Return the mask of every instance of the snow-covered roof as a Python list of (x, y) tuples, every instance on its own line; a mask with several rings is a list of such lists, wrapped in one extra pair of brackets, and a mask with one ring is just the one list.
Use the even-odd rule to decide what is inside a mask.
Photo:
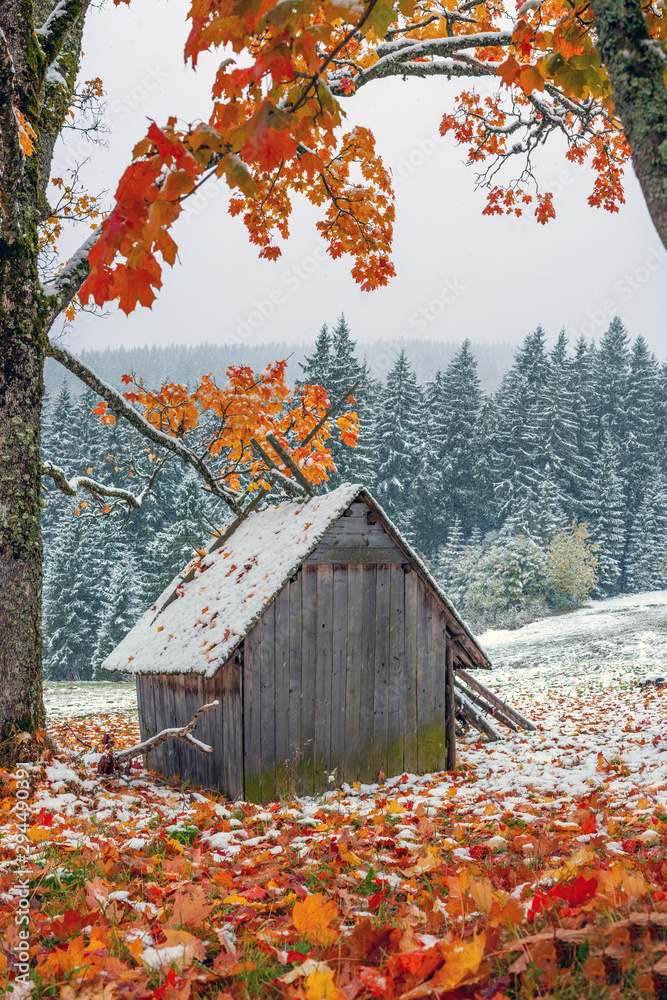
[(183, 573), (174, 580), (102, 664), (104, 670), (131, 673), (200, 673), (210, 678), (214, 675), (305, 559), (317, 546), (329, 529), (356, 498), (363, 497), (377, 510), (410, 559), (414, 561), (478, 649), (477, 643), (424, 565), (412, 551), (368, 492), (360, 484), (344, 484), (331, 492), (303, 501), (289, 501), (252, 512), (220, 547), (191, 562)]

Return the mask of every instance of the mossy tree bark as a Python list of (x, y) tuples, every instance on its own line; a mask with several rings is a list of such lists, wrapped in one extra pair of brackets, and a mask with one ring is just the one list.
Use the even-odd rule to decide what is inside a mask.
[(591, 0), (595, 15), (600, 57), (609, 75), (615, 107), (632, 150), (632, 161), (651, 217), (663, 245), (667, 246), (667, 90), (663, 74), (667, 68), (665, 55), (659, 42), (651, 40), (639, 0)]
[[(43, 368), (48, 346), (48, 328), (67, 301), (71, 289), (64, 283), (46, 293), (40, 284), (38, 272), (38, 227), (48, 211), (45, 195), (53, 147), (74, 89), (86, 2), (71, 0), (57, 10), (58, 16), (48, 23), (57, 1), (3, 0), (0, 10), (0, 311), (0, 762), (10, 764), (20, 756), (23, 744), (15, 738), (20, 731), (33, 733), (43, 725), (41, 610), (42, 567), (40, 426), (43, 391)], [(21, 115), (35, 133), (35, 150), (26, 148), (19, 123)], [(47, 78), (48, 69), (56, 63), (58, 72)]]

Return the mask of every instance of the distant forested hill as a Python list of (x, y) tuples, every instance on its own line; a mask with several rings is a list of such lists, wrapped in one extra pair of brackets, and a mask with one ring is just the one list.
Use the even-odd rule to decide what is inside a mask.
[[(132, 372), (142, 377), (148, 386), (157, 387), (165, 381), (177, 381), (193, 386), (202, 375), (211, 371), (220, 380), (230, 365), (248, 365), (257, 371), (273, 361), (289, 358), (288, 373), (291, 381), (301, 376), (300, 364), (313, 348), (313, 341), (295, 345), (282, 342), (271, 342), (262, 344), (218, 344), (202, 343), (194, 345), (175, 344), (158, 347), (113, 348), (83, 352), (79, 355), (98, 375), (111, 384), (119, 386), (121, 375)], [(377, 341), (357, 343), (357, 356), (366, 359), (372, 376), (383, 381), (403, 348), (419, 383), (427, 382), (437, 370), (444, 370), (455, 355), (461, 344), (427, 340)], [(478, 373), (483, 390), (490, 392), (497, 388), (505, 372), (511, 365), (516, 345), (506, 343), (494, 344), (482, 342), (471, 344), (471, 350), (478, 363)], [(57, 394), (65, 380), (71, 392), (79, 393), (83, 387), (79, 381), (50, 358), (45, 371), (46, 390), (48, 395)]]

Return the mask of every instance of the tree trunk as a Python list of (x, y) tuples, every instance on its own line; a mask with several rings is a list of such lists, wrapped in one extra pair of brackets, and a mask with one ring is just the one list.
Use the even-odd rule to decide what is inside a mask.
[(659, 42), (650, 39), (639, 0), (592, 0), (601, 59), (608, 72), (615, 107), (632, 150), (632, 162), (643, 192), (650, 215), (663, 245), (667, 246), (667, 90), (664, 79), (665, 57)]
[(38, 283), (36, 264), (36, 227), (30, 213), (25, 213), (14, 231), (0, 240), (0, 763), (9, 766), (20, 757), (23, 745), (16, 740), (17, 731), (34, 732), (43, 726), (41, 615), (42, 562), (41, 511), (40, 426), (43, 391), (43, 368), (47, 342), (44, 326), (44, 306)]

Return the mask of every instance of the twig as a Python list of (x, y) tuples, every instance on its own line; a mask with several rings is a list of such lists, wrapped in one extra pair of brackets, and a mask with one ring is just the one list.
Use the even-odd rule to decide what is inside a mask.
[(74, 736), (81, 744), (89, 749), (93, 749), (91, 744), (87, 743), (80, 738), (75, 732), (70, 725), (66, 723), (66, 728), (70, 730)]
[(342, 394), (336, 402), (331, 406), (320, 420), (301, 443), (299, 441), (299, 447), (305, 447), (314, 437), (329, 418), (340, 409), (349, 396), (354, 392), (362, 380), (358, 379), (350, 389)]
[(216, 700), (200, 707), (187, 725), (181, 728), (173, 728), (164, 730), (140, 744), (122, 751), (115, 755), (115, 766), (117, 767), (126, 761), (149, 752), (156, 747), (174, 738), (178, 738), (207, 754), (212, 753), (212, 748), (190, 735), (201, 715), (205, 712), (218, 707), (220, 703)]
[(316, 491), (300, 470), (292, 458), (273, 432), (266, 433), (266, 439), (282, 460), (286, 467), (290, 469), (299, 485), (312, 497), (316, 495)]

